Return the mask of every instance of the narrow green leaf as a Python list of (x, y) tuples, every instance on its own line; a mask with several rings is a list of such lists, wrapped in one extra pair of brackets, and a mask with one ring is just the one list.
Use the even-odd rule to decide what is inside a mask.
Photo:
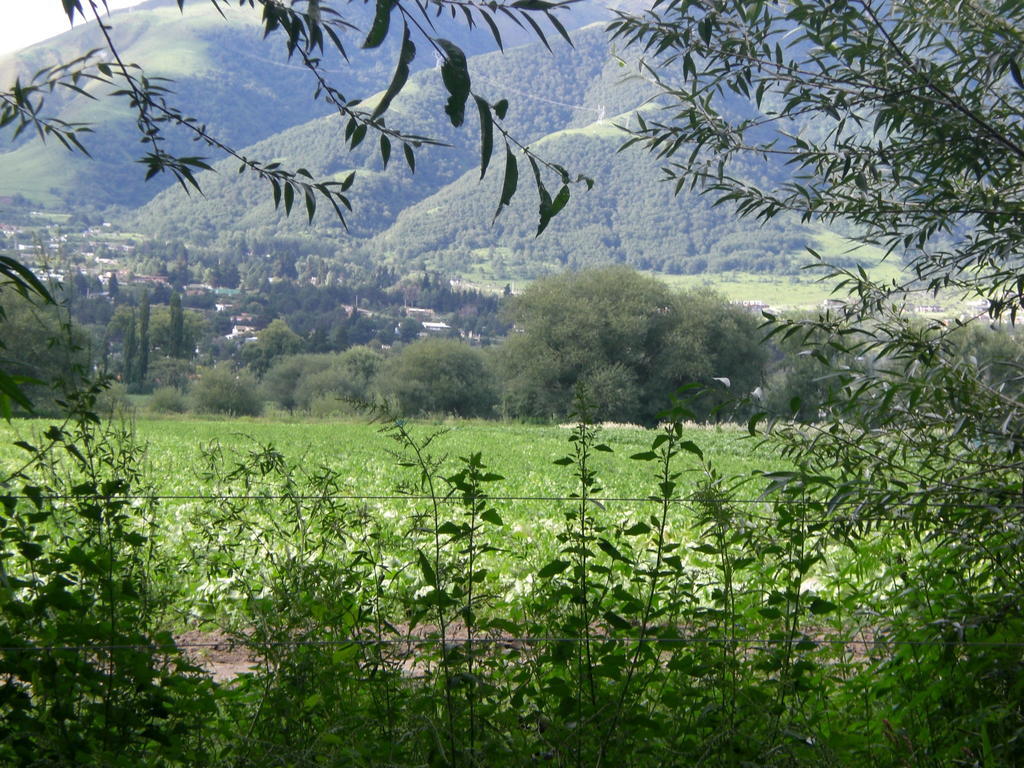
[(367, 133), (367, 128), (366, 124), (359, 124), (354, 130), (350, 142), (350, 148), (354, 149), (359, 146), (364, 139)]
[(473, 96), (478, 109), (480, 117), (481, 143), (481, 165), (480, 178), (483, 180), (493, 152), (493, 122), (490, 105), (481, 97)]
[(488, 26), (495, 41), (499, 49), (503, 51), (503, 42), (498, 28), (491, 16), (487, 11), (482, 9), (479, 11), (480, 15)]
[(430, 586), (437, 587), (437, 580), (436, 575), (427, 558), (422, 551), (418, 551), (418, 563), (424, 579), (425, 583)]
[(570, 199), (570, 190), (568, 185), (564, 184), (556, 195), (552, 202), (550, 214), (552, 218), (560, 213)]
[(458, 127), (463, 123), (465, 115), (465, 105), (470, 93), (471, 84), (466, 57), (463, 51), (453, 43), (440, 37), (436, 42), (443, 50), (445, 58), (441, 68), (442, 80), (450, 96), (444, 109), (454, 127)]
[(15, 259), (5, 256), (0, 256), (0, 274), (12, 281), (14, 289), (23, 295), (28, 291), (34, 292), (48, 303), (53, 303), (54, 299), (48, 290), (32, 271)]
[(652, 530), (650, 526), (643, 522), (638, 522), (627, 529), (623, 531), (623, 535), (630, 536), (642, 535), (648, 533)]
[(622, 554), (621, 551), (610, 542), (604, 539), (600, 539), (598, 542), (598, 547), (613, 559), (622, 562), (629, 562)]
[(289, 215), (294, 201), (294, 186), (289, 182), (285, 182), (284, 187), (284, 203), (286, 215)]
[(570, 565), (568, 562), (561, 560), (553, 560), (544, 566), (538, 571), (537, 576), (543, 579), (550, 578), (565, 571)]
[(415, 45), (411, 40), (408, 25), (404, 24), (402, 42), (400, 53), (394, 74), (388, 87), (371, 114), (371, 120), (375, 120), (389, 108), (393, 100), (406, 84), (410, 71), (410, 66), (416, 55)]
[(312, 223), (316, 210), (316, 200), (312, 190), (308, 188), (305, 191), (305, 203), (309, 222)]
[(495, 220), (505, 205), (509, 204), (516, 191), (518, 183), (518, 167), (516, 159), (508, 145), (506, 145), (506, 161), (501, 196), (498, 207), (494, 215)]
[(391, 12), (394, 6), (394, 0), (377, 0), (374, 19), (369, 32), (362, 45), (363, 49), (372, 49), (380, 46), (386, 38), (389, 30)]
[(683, 441), (679, 443), (680, 449), (692, 453), (702, 460), (704, 458), (702, 450), (692, 441)]
[[(19, 385), (20, 381), (0, 370), (0, 394), (3, 398), (0, 404), (6, 404), (6, 407), (2, 415), (6, 420), (10, 420), (9, 409), (9, 401), (12, 401), (28, 411), (32, 412), (32, 404)], [(36, 384), (35, 380), (31, 380)]]

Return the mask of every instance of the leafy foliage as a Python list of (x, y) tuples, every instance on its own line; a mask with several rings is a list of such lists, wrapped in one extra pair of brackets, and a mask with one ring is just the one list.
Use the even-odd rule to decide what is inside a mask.
[(47, 429), (40, 444), (21, 443), (26, 461), (18, 471), (5, 478), (0, 543), (4, 587), (0, 597), (0, 639), (4, 693), (1, 703), (0, 754), (7, 765), (72, 764), (120, 765), (199, 760), (205, 739), (195, 731), (215, 712), (212, 688), (160, 625), (168, 606), (159, 581), (168, 575), (153, 555), (153, 507), (133, 504), (133, 495), (144, 492), (145, 482), (139, 471), (140, 449), (118, 426), (101, 426), (92, 410), (98, 388), (90, 388), (73, 398), (69, 421)]
[(263, 406), (255, 377), (246, 370), (236, 371), (229, 365), (220, 365), (203, 372), (193, 390), (193, 396), (197, 410), (203, 413), (225, 414), (232, 416), (257, 416), (262, 412)]
[(11, 417), (12, 405), (26, 412), (59, 412), (61, 408), (57, 404), (80, 386), (86, 375), (89, 364), (88, 340), (82, 330), (69, 326), (67, 316), (48, 289), (42, 288), (42, 294), (27, 281), (21, 292), (8, 283), (0, 296), (0, 320), (3, 324), (4, 333), (0, 348), (3, 356), (0, 366), (0, 410), (6, 419)]
[[(88, 97), (80, 82), (89, 77), (114, 86), (111, 97), (124, 99), (134, 116), (144, 155), (137, 159), (146, 167), (146, 179), (167, 172), (184, 190), (201, 191), (196, 172), (212, 168), (204, 157), (181, 153), (169, 145), (168, 134), (178, 133), (212, 152), (232, 158), (240, 172), (252, 174), (270, 188), (275, 206), (289, 215), (297, 201), (312, 222), (319, 203), (328, 203), (342, 224), (351, 205), (347, 192), (355, 179), (352, 173), (340, 179), (316, 178), (305, 167), (286, 168), (276, 161), (263, 161), (241, 152), (201, 121), (189, 115), (175, 101), (165, 80), (147, 75), (143, 69), (125, 62), (113, 35), (114, 25), (104, 21), (98, 25), (109, 61), (92, 60), (89, 56), (39, 73), (27, 88), (18, 83), (5, 96), (0, 124), (16, 123), (16, 132), (32, 124), (42, 137), (54, 135), (71, 150), (86, 151), (78, 136), (87, 126), (41, 117), (43, 90), (63, 86)], [(303, 7), (266, 0), (241, 0), (238, 7), (260, 12), (264, 37), (280, 35), (287, 58), (306, 70), (315, 87), (315, 97), (345, 121), (344, 142), (354, 151), (370, 133), (378, 138), (380, 160), (387, 166), (392, 146), (400, 146), (410, 169), (414, 169), (416, 149), (440, 142), (421, 133), (395, 129), (384, 118), (392, 99), (405, 87), (416, 50), (409, 31), (414, 28), (442, 60), (442, 80), (450, 98), (445, 110), (453, 127), (463, 123), (464, 107), (472, 91), (465, 53), (458, 45), (436, 34), (429, 6), (398, 2), (380, 3), (361, 47), (376, 49), (388, 38), (392, 14), (402, 21), (402, 40), (392, 81), (383, 98), (368, 112), (357, 98), (347, 97), (331, 79), (323, 59), (329, 52), (347, 61), (349, 43), (343, 37), (358, 27), (330, 3), (314, 2)], [(469, 3), (447, 7), (440, 3), (433, 9), (463, 20), (470, 28), (483, 23), (501, 46), (501, 36), (494, 17), (499, 16), (523, 27), (528, 25), (547, 46), (546, 36), (532, 16), (541, 16), (568, 42), (568, 33), (555, 15), (563, 2), (547, 2), (537, 5), (512, 3), (490, 7)], [(567, 171), (540, 158), (509, 134), (503, 123), (504, 108), (495, 112), (483, 97), (473, 94), (490, 136), (497, 132), (510, 152), (514, 148), (535, 165), (541, 164), (567, 184)], [(70, 0), (63, 5), (69, 19), (101, 17), (99, 5)], [(231, 3), (213, 0), (213, 6), (222, 14)], [(543, 190), (543, 180), (537, 175), (538, 188)], [(177, 8), (184, 11), (185, 1), (180, 0)]]
[(491, 415), (497, 400), (497, 384), (481, 352), (457, 340), (427, 338), (408, 344), (383, 364), (375, 382), (376, 389), (383, 396), (394, 401), (398, 412), (412, 416), (430, 414), (453, 414), (465, 417), (483, 417)]
[[(997, 596), (1020, 595), (1024, 574), (1015, 555), (1020, 516), (1020, 459), (1016, 439), (1023, 415), (1016, 394), (1018, 364), (1014, 358), (981, 360), (962, 354), (957, 326), (985, 320), (1014, 322), (1020, 303), (1021, 199), (1024, 156), (1021, 133), (1024, 98), (1018, 63), (1024, 53), (1019, 4), (967, 7), (947, 2), (803, 2), (777, 6), (755, 1), (737, 3), (663, 2), (642, 17), (622, 14), (614, 26), (617, 37), (645, 47), (651, 57), (643, 69), (662, 89), (674, 116), (642, 122), (630, 141), (654, 152), (679, 187), (698, 186), (747, 215), (768, 219), (784, 211), (847, 226), (857, 239), (885, 247), (909, 265), (913, 279), (906, 284), (874, 284), (862, 270), (833, 269), (850, 301), (817, 317), (782, 319), (768, 326), (775, 337), (805, 343), (833, 384), (813, 426), (778, 424), (774, 430), (798, 470), (773, 475), (773, 488), (788, 498), (814, 498), (838, 530), (859, 546), (877, 533), (901, 543), (884, 568), (896, 586), (868, 608), (884, 618), (886, 636), (950, 643), (948, 650), (979, 678), (1008, 680), (1010, 688), (994, 685), (991, 699), (960, 674), (898, 677), (899, 696), (911, 707), (947, 706), (959, 740), (910, 716), (883, 734), (919, 759), (949, 764), (965, 753), (982, 762), (1010, 764), (1019, 759), (1019, 720), (1005, 705), (1024, 668), (1018, 648), (983, 651), (985, 638), (1017, 633), (1022, 616)], [(912, 290), (952, 290), (965, 299), (983, 299), (987, 309), (951, 325), (913, 321), (904, 309)], [(774, 187), (757, 185), (730, 170), (731, 161), (744, 154), (785, 157), (799, 172), (792, 182)], [(722, 108), (724, 95), (741, 96), (747, 105), (739, 112)], [(929, 655), (926, 664), (942, 664), (938, 655)], [(791, 131), (812, 120), (813, 130)]]
[(538, 280), (512, 302), (509, 314), (519, 332), (511, 334), (501, 350), (505, 382), (505, 409), (518, 417), (562, 418), (570, 414), (578, 386), (584, 388), (592, 408), (590, 415), (595, 419), (653, 424), (667, 405), (670, 393), (687, 384), (710, 384), (713, 378), (725, 377), (738, 392), (749, 392), (760, 383), (764, 352), (758, 345), (752, 316), (726, 304), (713, 294), (696, 292), (674, 294), (657, 281), (620, 266)]

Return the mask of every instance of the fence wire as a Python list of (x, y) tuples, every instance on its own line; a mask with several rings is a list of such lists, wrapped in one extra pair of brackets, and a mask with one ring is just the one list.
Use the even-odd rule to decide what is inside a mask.
[[(71, 501), (121, 501), (133, 504), (170, 502), (174, 503), (263, 502), (275, 501), (332, 503), (429, 502), (455, 505), (480, 501), (497, 504), (510, 503), (579, 503), (583, 501), (602, 507), (612, 504), (648, 504), (740, 506), (744, 508), (739, 517), (750, 521), (777, 522), (779, 516), (751, 511), (752, 506), (792, 508), (829, 509), (826, 516), (802, 517), (799, 522), (808, 525), (842, 522), (851, 523), (884, 522), (904, 523), (915, 521), (923, 507), (940, 516), (952, 510), (962, 511), (1024, 514), (1024, 502), (1001, 503), (968, 502), (951, 504), (906, 502), (887, 504), (883, 498), (870, 503), (847, 501), (830, 502), (797, 499), (737, 498), (700, 496), (692, 495), (665, 499), (657, 496), (559, 496), (507, 496), (495, 495), (467, 496), (456, 494), (434, 496), (417, 494), (285, 494), (263, 493), (235, 494), (134, 494), (105, 496), (100, 494), (31, 496), (23, 494), (0, 494), (0, 499), (25, 502), (65, 503)], [(886, 514), (880, 514), (874, 511), (880, 505), (886, 505)]]
[(101, 651), (130, 651), (166, 654), (181, 650), (231, 650), (258, 647), (381, 647), (422, 647), (441, 644), (450, 645), (529, 646), (567, 644), (648, 644), (660, 646), (706, 646), (717, 645), (753, 649), (767, 646), (810, 645), (816, 647), (892, 648), (896, 647), (987, 648), (1024, 648), (1024, 641), (916, 640), (833, 638), (733, 638), (711, 637), (620, 637), (605, 635), (595, 635), (574, 637), (530, 636), (473, 637), (453, 635), (432, 637), (363, 638), (351, 637), (328, 640), (280, 640), (260, 642), (249, 645), (231, 640), (182, 642), (171, 645), (137, 644), (38, 645), (10, 646), (0, 647), (0, 653), (54, 653), (67, 652), (90, 653)]

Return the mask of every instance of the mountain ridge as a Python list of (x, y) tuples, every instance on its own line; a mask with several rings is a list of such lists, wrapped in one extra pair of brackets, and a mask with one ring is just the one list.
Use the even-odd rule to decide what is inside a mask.
[[(317, 178), (338, 180), (355, 170), (347, 228), (323, 211), (310, 227), (302, 213), (288, 217), (275, 208), (268, 184), (248, 174), (237, 175), (237, 160), (215, 162), (216, 173), (201, 173), (202, 196), (171, 185), (144, 185), (139, 166), (126, 162), (135, 129), (130, 119), (118, 118), (102, 126), (94, 161), (62, 155), (57, 170), (41, 158), (43, 147), (31, 139), (0, 154), (0, 194), (11, 194), (19, 178), (30, 175), (40, 183), (57, 184), (40, 195), (53, 203), (106, 209), (121, 206), (120, 221), (147, 237), (217, 249), (244, 239), (309, 243), (309, 253), (334, 253), (337, 260), (386, 265), (403, 272), (428, 269), (500, 280), (531, 278), (557, 270), (611, 263), (676, 274), (739, 269), (765, 273), (794, 271), (793, 258), (821, 232), (784, 218), (765, 225), (739, 220), (690, 191), (677, 195), (660, 182), (656, 161), (642, 152), (617, 152), (626, 135), (618, 129), (636, 109), (657, 110), (654, 87), (628, 75), (630, 51), (610, 47), (600, 24), (573, 29), (573, 46), (551, 37), (548, 50), (539, 42), (469, 56), (468, 67), (475, 91), (492, 103), (507, 97), (511, 103), (504, 124), (511, 136), (576, 174), (594, 177), (594, 191), (573, 187), (570, 202), (541, 239), (535, 237), (539, 201), (524, 160), (520, 158), (520, 191), (510, 207), (495, 218), (504, 168), (500, 140), (486, 178), (479, 182), (479, 133), (472, 101), (464, 127), (455, 130), (442, 110), (447, 94), (424, 49), (416, 59), (419, 67), (385, 116), (389, 126), (430, 136), (452, 147), (418, 147), (415, 174), (408, 170), (399, 150), (384, 168), (375, 140), (349, 151), (342, 118), (303, 95), (302, 67), (252, 48), (259, 26), (250, 18), (242, 26), (215, 24), (209, 15), (178, 15), (173, 0), (151, 0), (120, 26), (131, 40), (126, 52), (161, 50), (159, 35), (175, 32), (184, 60), (172, 62), (186, 76), (175, 83), (176, 96), (207, 102), (208, 112), (225, 117), (210, 128), (235, 139), (259, 138), (238, 147), (248, 157), (308, 170)], [(390, 77), (394, 50), (361, 51), (349, 85), (382, 89)], [(775, 174), (778, 168), (752, 165), (751, 174)], [(70, 101), (67, 114), (96, 105)]]

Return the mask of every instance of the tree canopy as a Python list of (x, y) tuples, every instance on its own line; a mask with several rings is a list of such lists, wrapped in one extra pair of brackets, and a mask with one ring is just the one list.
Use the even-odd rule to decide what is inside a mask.
[[(1024, 142), (1021, 138), (1024, 86), (1018, 62), (1024, 57), (1024, 10), (1019, 3), (853, 0), (830, 3), (808, 0), (778, 5), (760, 0), (666, 0), (641, 17), (622, 14), (610, 27), (615, 38), (642, 46), (651, 57), (641, 64), (641, 74), (660, 88), (664, 109), (641, 118), (629, 141), (654, 153), (678, 190), (693, 184), (724, 202), (733, 202), (740, 214), (769, 220), (788, 210), (803, 218), (841, 224), (862, 242), (881, 245), (907, 262), (917, 280), (896, 290), (952, 288), (990, 300), (993, 317), (1019, 306), (1024, 293), (1017, 279), (1024, 234)], [(767, 187), (742, 172), (742, 161), (750, 157), (791, 166), (793, 175)]]
[(497, 400), (496, 383), (492, 373), (487, 367), (480, 351), (454, 339), (425, 338), (407, 345), (396, 355), (385, 362), (381, 368), (376, 383), (379, 392), (397, 406), (398, 412), (409, 415), (450, 414), (466, 417), (486, 417), (492, 415)]
[[(860, 270), (833, 270), (850, 299), (820, 316), (779, 322), (773, 333), (805, 339), (822, 361), (836, 360), (835, 351), (867, 365), (840, 365), (834, 376), (847, 396), (836, 402), (834, 414), (848, 426), (854, 409), (872, 413), (863, 436), (840, 450), (847, 461), (922, 446), (949, 426), (952, 413), (956, 440), (946, 440), (929, 459), (932, 469), (904, 493), (928, 496), (952, 487), (962, 467), (977, 463), (976, 447), (1002, 444), (1024, 430), (1024, 411), (963, 361), (946, 323), (912, 321), (904, 310), (914, 291), (947, 291), (964, 300), (983, 299), (986, 320), (1014, 319), (1024, 297), (1020, 268), (1024, 239), (1024, 86), (1017, 61), (1024, 59), (1024, 8), (1017, 3), (967, 4), (925, 0), (897, 4), (859, 0), (825, 4), (809, 0), (780, 6), (758, 0), (697, 2), (671, 0), (638, 17), (622, 14), (612, 27), (616, 37), (641, 45), (651, 54), (642, 71), (661, 88), (667, 117), (643, 119), (628, 142), (654, 152), (679, 188), (692, 184), (748, 216), (768, 218), (787, 212), (844, 226), (855, 240), (880, 245), (907, 264), (912, 278), (903, 283), (878, 284)], [(735, 159), (751, 155), (782, 158), (796, 170), (791, 181), (766, 188), (730, 171)], [(999, 417), (978, 419), (966, 400), (946, 401), (951, 392), (971, 388), (977, 404), (988, 401)], [(881, 422), (890, 425), (885, 435), (868, 428)], [(915, 402), (933, 403), (931, 419)], [(876, 483), (863, 485), (863, 493), (880, 493)], [(974, 479), (961, 490), (975, 489)]]
[(535, 282), (513, 300), (508, 318), (516, 324), (502, 351), (507, 410), (510, 415), (540, 418), (564, 418), (572, 412), (579, 387), (592, 405), (595, 419), (653, 424), (679, 386), (696, 383), (710, 385), (715, 378), (727, 379), (739, 391), (750, 391), (759, 384), (765, 354), (758, 345), (755, 318), (709, 292), (674, 293), (662, 283), (623, 266), (560, 275)]
[[(775, 423), (773, 430), (796, 468), (773, 475), (769, 490), (784, 502), (810, 503), (835, 535), (857, 547), (881, 531), (903, 548), (881, 576), (893, 584), (865, 609), (892, 634), (939, 642), (1021, 635), (1024, 580), (1020, 543), (1024, 408), (1018, 396), (1019, 361), (964, 354), (964, 324), (1013, 322), (1024, 300), (1024, 78), (1024, 5), (1018, 2), (806, 0), (778, 4), (753, 0), (667, 0), (641, 15), (622, 14), (612, 27), (616, 38), (643, 46), (649, 55), (639, 74), (660, 86), (662, 111), (646, 115), (627, 142), (653, 152), (679, 189), (693, 185), (747, 215), (766, 219), (788, 212), (843, 227), (855, 240), (882, 246), (910, 268), (906, 282), (874, 283), (862, 270), (830, 269), (845, 296), (814, 318), (778, 318), (769, 331), (780, 338), (801, 342), (832, 384), (810, 424)], [(913, 709), (922, 690), (937, 701), (955, 697), (961, 702), (942, 733), (929, 734), (921, 747), (936, 763), (951, 764), (972, 748), (995, 765), (1019, 763), (1019, 683), (1024, 665), (1018, 648), (995, 655), (963, 644), (953, 653), (961, 670), (896, 676), (897, 689)], [(941, 292), (979, 308), (952, 322), (911, 317), (906, 310), (917, 292)], [(779, 158), (796, 171), (790, 181), (765, 185), (734, 171), (737, 157)], [(897, 664), (912, 652), (896, 651)]]

